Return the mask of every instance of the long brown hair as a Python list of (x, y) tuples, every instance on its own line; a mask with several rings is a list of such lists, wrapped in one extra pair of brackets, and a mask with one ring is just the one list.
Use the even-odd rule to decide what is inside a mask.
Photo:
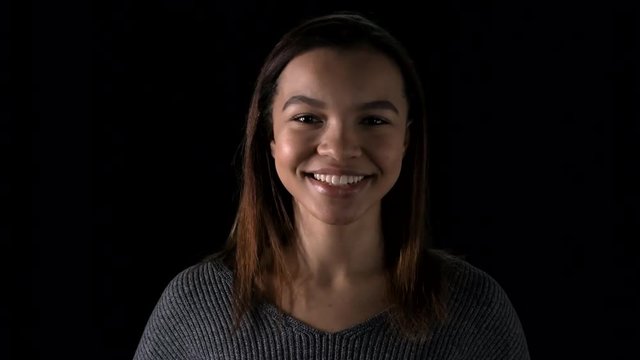
[[(292, 198), (278, 179), (269, 146), (273, 136), (271, 108), (280, 73), (291, 60), (302, 53), (318, 47), (353, 48), (365, 45), (387, 56), (397, 64), (404, 78), (405, 93), (409, 104), (409, 139), (399, 180), (382, 201), (382, 218), (386, 268), (388, 273), (392, 323), (407, 334), (424, 334), (445, 317), (446, 284), (441, 265), (441, 257), (429, 249), (427, 229), (427, 182), (426, 175), (427, 157), (425, 105), (422, 86), (414, 65), (403, 46), (383, 28), (359, 14), (340, 13), (319, 17), (306, 21), (283, 36), (268, 56), (258, 77), (248, 113), (242, 156), (242, 174), (239, 207), (227, 246), (221, 254), (222, 258), (234, 271), (234, 300), (237, 324), (263, 294), (259, 289), (267, 274), (274, 275), (281, 290), (288, 282), (283, 252), (294, 237)], [(280, 291), (275, 291), (270, 300), (277, 302)]]

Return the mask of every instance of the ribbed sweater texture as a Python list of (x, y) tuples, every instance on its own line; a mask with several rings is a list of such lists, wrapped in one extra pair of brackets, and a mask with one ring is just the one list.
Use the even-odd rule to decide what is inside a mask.
[(523, 360), (530, 359), (526, 339), (518, 316), (504, 290), (491, 276), (460, 258), (453, 264), (455, 271), (450, 281), (451, 295), (448, 306), (449, 314), (447, 321), (434, 328), (432, 336), (425, 340), (411, 340), (401, 335), (388, 324), (388, 312), (381, 312), (364, 322), (341, 331), (330, 333), (316, 329), (283, 312), (274, 305), (267, 303), (258, 304), (245, 318), (237, 331), (233, 330), (233, 311), (231, 303), (232, 271), (219, 260), (211, 260), (194, 265), (179, 273), (166, 287), (148, 321), (134, 356), (134, 360), (167, 359), (305, 359), (321, 360), (358, 359), (375, 360), (379, 359), (482, 360)]

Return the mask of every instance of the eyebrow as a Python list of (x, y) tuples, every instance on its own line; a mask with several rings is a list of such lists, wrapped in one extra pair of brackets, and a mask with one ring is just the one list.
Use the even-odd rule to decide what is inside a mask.
[(386, 100), (376, 100), (378, 101), (373, 101), (364, 103), (360, 108), (362, 110), (389, 110), (394, 112), (399, 115), (399, 112), (397, 108), (390, 101)]
[(320, 100), (312, 98), (302, 95), (296, 95), (289, 98), (284, 104), (282, 109), (283, 111), (289, 106), (295, 104), (306, 104), (313, 107), (320, 108), (325, 108), (327, 104)]
[[(320, 100), (302, 95), (296, 95), (289, 98), (284, 104), (282, 110), (284, 111), (288, 106), (296, 104), (306, 104), (313, 107), (320, 108), (326, 108), (326, 103)], [(359, 108), (361, 110), (389, 110), (394, 112), (397, 114), (399, 113), (398, 109), (393, 105), (393, 103), (387, 100), (377, 100), (375, 101), (367, 102), (362, 104)]]

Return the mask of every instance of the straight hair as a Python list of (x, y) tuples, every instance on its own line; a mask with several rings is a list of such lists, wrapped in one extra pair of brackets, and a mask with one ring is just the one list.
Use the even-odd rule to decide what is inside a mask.
[[(424, 337), (437, 324), (446, 319), (447, 283), (443, 268), (445, 253), (431, 249), (427, 228), (427, 145), (425, 104), (422, 85), (414, 65), (405, 48), (387, 31), (372, 21), (356, 13), (336, 13), (307, 20), (284, 35), (269, 54), (259, 74), (249, 108), (241, 153), (242, 159), (241, 187), (237, 214), (225, 248), (219, 255), (234, 272), (233, 299), (236, 326), (258, 301), (265, 300), (278, 303), (283, 289), (292, 283), (285, 264), (284, 253), (295, 237), (292, 197), (278, 179), (269, 145), (273, 138), (272, 106), (279, 76), (287, 64), (298, 55), (319, 47), (346, 49), (368, 47), (390, 58), (399, 68), (403, 77), (405, 95), (409, 103), (408, 122), (409, 141), (404, 155), (401, 173), (395, 185), (382, 199), (382, 223), (390, 312), (391, 324), (409, 337)], [(276, 278), (276, 289), (271, 295), (261, 291), (268, 275)]]

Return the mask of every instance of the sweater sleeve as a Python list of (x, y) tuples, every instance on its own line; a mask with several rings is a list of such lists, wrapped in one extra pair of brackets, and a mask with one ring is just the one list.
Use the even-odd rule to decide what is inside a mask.
[(477, 268), (467, 265), (462, 277), (464, 285), (455, 296), (458, 307), (455, 326), (462, 335), (460, 347), (465, 354), (464, 358), (478, 360), (531, 360), (524, 331), (517, 313), (505, 291), (494, 278)]
[(187, 290), (184, 282), (187, 270), (179, 274), (167, 285), (149, 318), (134, 356), (134, 360), (187, 359), (191, 357), (188, 343), (189, 339), (188, 302)]

